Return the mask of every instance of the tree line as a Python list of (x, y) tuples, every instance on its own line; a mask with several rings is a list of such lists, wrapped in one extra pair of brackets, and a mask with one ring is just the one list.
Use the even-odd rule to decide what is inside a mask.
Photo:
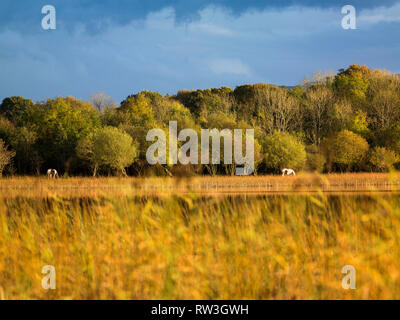
[(277, 173), (285, 167), (301, 170), (325, 172), (367, 171), (382, 172), (400, 168), (400, 77), (390, 72), (354, 64), (333, 74), (315, 73), (312, 78), (293, 88), (281, 87), (268, 84), (253, 84), (237, 86), (234, 90), (227, 87), (202, 90), (182, 90), (172, 96), (149, 91), (144, 91), (128, 96), (119, 105), (103, 93), (94, 94), (89, 101), (82, 101), (72, 97), (59, 97), (35, 103), (30, 99), (17, 96), (4, 98), (0, 106), (0, 174), (37, 175), (42, 174), (49, 168), (55, 168), (64, 175), (131, 175), (138, 176), (161, 175), (172, 175), (233, 174), (232, 165), (217, 164), (201, 165), (149, 165), (146, 160), (146, 150), (153, 142), (146, 142), (146, 134), (150, 129), (159, 128), (167, 130), (169, 121), (177, 121), (178, 129), (191, 128), (199, 132), (202, 128), (215, 129), (255, 129), (255, 174)]

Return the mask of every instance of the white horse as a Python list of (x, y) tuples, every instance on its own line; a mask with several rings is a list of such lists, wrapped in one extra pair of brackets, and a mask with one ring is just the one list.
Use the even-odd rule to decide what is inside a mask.
[(48, 169), (47, 172), (47, 177), (51, 179), (52, 178), (59, 178), (59, 177), (58, 173), (56, 169)]
[(283, 172), (282, 176), (289, 175), (293, 175), (295, 176), (296, 174), (294, 170), (292, 169), (286, 169), (286, 168), (282, 170), (282, 174)]

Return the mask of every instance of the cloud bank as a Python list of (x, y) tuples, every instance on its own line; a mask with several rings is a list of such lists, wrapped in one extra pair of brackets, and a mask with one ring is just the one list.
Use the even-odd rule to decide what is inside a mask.
[(62, 13), (57, 12), (58, 23), (56, 31), (45, 31), (40, 29), (40, 18), (37, 22), (38, 31), (4, 28), (0, 31), (0, 99), (13, 95), (20, 95), (40, 100), (59, 95), (72, 95), (86, 100), (92, 92), (104, 91), (118, 100), (143, 89), (159, 91), (163, 93), (174, 93), (180, 89), (205, 88), (226, 85), (233, 87), (244, 83), (265, 82), (287, 85), (299, 83), (304, 77), (317, 70), (336, 70), (355, 62), (393, 70), (400, 70), (400, 46), (393, 40), (400, 32), (400, 3), (390, 7), (366, 8), (359, 11), (358, 30), (342, 30), (341, 25), (342, 13), (339, 7), (290, 6), (282, 8), (250, 9), (238, 15), (231, 9), (219, 6), (209, 5), (197, 11), (197, 18), (186, 21), (179, 21), (176, 8), (170, 6), (151, 11), (143, 17), (134, 18), (125, 24), (118, 23), (109, 18), (97, 21), (96, 33), (85, 23), (76, 22), (68, 25), (62, 18)]

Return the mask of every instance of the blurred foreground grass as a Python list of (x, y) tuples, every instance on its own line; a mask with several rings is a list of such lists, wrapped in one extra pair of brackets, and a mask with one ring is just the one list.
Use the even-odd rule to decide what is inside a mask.
[[(0, 299), (339, 299), (400, 299), (400, 196), (396, 193), (326, 195), (322, 193), (261, 196), (242, 195), (218, 197), (197, 194), (172, 195), (168, 197), (115, 195), (115, 191), (109, 195), (105, 194), (87, 197), (73, 197), (48, 194), (40, 197), (8, 196), (0, 198)], [(357, 269), (356, 290), (343, 290), (341, 284), (344, 276), (341, 272), (343, 265), (352, 265)], [(45, 291), (41, 285), (43, 265), (55, 265), (57, 289)]]

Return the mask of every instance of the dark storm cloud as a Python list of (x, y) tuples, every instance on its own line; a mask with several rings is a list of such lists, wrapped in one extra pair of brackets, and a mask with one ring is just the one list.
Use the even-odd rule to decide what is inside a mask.
[[(400, 46), (396, 40), (400, 32), (400, 1), (384, 1), (354, 0), (349, 2), (357, 8), (357, 30), (343, 30), (341, 26), (341, 7), (348, 1), (266, 1), (222, 0), (213, 2), (196, 0), (162, 1), (111, 1), (73, 0), (17, 1), (1, 0), (0, 5), (0, 100), (7, 96), (21, 95), (38, 101), (49, 97), (72, 95), (85, 100), (94, 92), (103, 91), (118, 100), (144, 89), (158, 91), (162, 93), (175, 93), (180, 89), (216, 87), (227, 85), (232, 87), (245, 83), (266, 82), (285, 85), (294, 85), (313, 72), (319, 70), (337, 70), (355, 62), (400, 73)], [(57, 12), (57, 30), (45, 31), (41, 29), (41, 7), (47, 4), (55, 5)]]
[(83, 23), (92, 31), (102, 31), (102, 22), (106, 20), (110, 21), (114, 24), (125, 24), (134, 19), (144, 18), (148, 13), (153, 12), (165, 7), (174, 7), (177, 21), (188, 21), (198, 18), (198, 11), (211, 5), (222, 6), (229, 9), (233, 14), (238, 15), (250, 9), (283, 8), (294, 5), (299, 6), (321, 8), (340, 7), (349, 3), (360, 9), (381, 6), (391, 6), (396, 0), (347, 0), (297, 0), (218, 0), (214, 1), (204, 0), (106, 0), (99, 1), (95, 0), (1, 0), (0, 4), (0, 29), (8, 28), (22, 30), (24, 29), (28, 32), (33, 32), (38, 29), (37, 23), (40, 18), (38, 14), (43, 6), (47, 4), (53, 5), (57, 8), (59, 21), (66, 28), (72, 28), (75, 23)]

